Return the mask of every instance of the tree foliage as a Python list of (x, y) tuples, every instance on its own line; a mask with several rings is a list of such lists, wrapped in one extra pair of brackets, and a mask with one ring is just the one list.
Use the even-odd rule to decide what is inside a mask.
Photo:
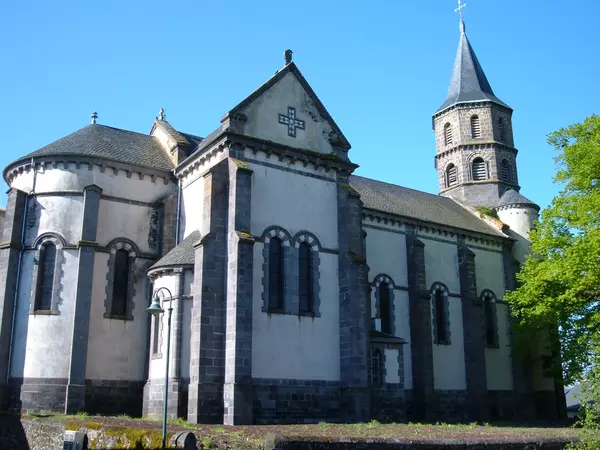
[(566, 383), (591, 375), (590, 368), (600, 341), (600, 117), (592, 115), (583, 122), (556, 131), (548, 137), (548, 141), (559, 153), (555, 160), (558, 166), (555, 181), (562, 184), (562, 191), (542, 213), (536, 228), (530, 235), (533, 253), (526, 261), (518, 275), (520, 287), (506, 295), (521, 329), (540, 330), (558, 326), (563, 353), (563, 366)]

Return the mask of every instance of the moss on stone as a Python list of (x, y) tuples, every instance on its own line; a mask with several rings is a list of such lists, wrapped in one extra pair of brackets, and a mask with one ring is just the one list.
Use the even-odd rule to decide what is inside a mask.
[(85, 428), (89, 429), (90, 430), (98, 430), (103, 428), (104, 426), (104, 424), (97, 422), (90, 421), (86, 423), (85, 424)]
[(69, 419), (65, 421), (64, 426), (65, 430), (70, 431), (79, 431), (80, 427), (80, 426), (79, 422), (73, 419)]
[(492, 207), (484, 206), (480, 206), (476, 208), (477, 210), (480, 214), (483, 219), (483, 216), (488, 216), (493, 218), (498, 219), (498, 216), (496, 210)]
[(356, 196), (360, 196), (358, 192), (348, 184), (340, 183), (339, 186), (343, 189), (347, 191), (350, 195)]
[(327, 154), (309, 150), (299, 150), (299, 152), (308, 156), (314, 157), (326, 160), (335, 161), (342, 161), (344, 160), (337, 155), (333, 153), (331, 153)]
[[(128, 428), (116, 428), (105, 430), (105, 435), (116, 438), (115, 444), (115, 449), (137, 448), (144, 449), (144, 448), (153, 449), (160, 448), (162, 441), (162, 433), (159, 431), (152, 431), (140, 429)], [(167, 442), (169, 441), (172, 435), (172, 434), (167, 433)]]

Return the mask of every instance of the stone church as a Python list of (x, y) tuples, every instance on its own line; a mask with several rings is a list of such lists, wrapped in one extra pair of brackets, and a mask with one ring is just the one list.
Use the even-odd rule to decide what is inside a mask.
[[(355, 175), (348, 140), (286, 51), (284, 67), (223, 116), (218, 127), (204, 138), (175, 129), (162, 110), (147, 135), (99, 124), (95, 113), (91, 124), (11, 163), (2, 172), (9, 189), (0, 242), (0, 405), (12, 411), (51, 411), (160, 416), (165, 383), (169, 389), (168, 414), (197, 423), (253, 424), (322, 421), (548, 419), (562, 417), (564, 400), (550, 342), (534, 344), (528, 353), (516, 351), (504, 292), (515, 287), (515, 275), (529, 250), (528, 236), (540, 208), (520, 193), (510, 107), (495, 95), (468, 40), (462, 20), (460, 40), (447, 98), (433, 116), (439, 196)], [(164, 309), (173, 308), (168, 380), (166, 374), (167, 313), (155, 318), (145, 310), (159, 287)]]

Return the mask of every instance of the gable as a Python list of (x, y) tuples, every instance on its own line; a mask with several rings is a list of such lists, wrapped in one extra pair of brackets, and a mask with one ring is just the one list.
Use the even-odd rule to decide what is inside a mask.
[(283, 69), (231, 111), (243, 114), (246, 118), (243, 134), (250, 136), (274, 142), (283, 145), (326, 154), (334, 152), (334, 145), (346, 149), (351, 147), (320, 101), (294, 65), (290, 64)]

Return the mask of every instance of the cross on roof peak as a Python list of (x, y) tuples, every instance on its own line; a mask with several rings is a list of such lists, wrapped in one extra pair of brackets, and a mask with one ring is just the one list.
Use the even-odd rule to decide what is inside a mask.
[(462, 1), (458, 0), (458, 6), (454, 11), (458, 13), (459, 13), (460, 19), (460, 27), (461, 33), (465, 33), (465, 26), (463, 18), (463, 10), (467, 5), (466, 3), (462, 3)]

